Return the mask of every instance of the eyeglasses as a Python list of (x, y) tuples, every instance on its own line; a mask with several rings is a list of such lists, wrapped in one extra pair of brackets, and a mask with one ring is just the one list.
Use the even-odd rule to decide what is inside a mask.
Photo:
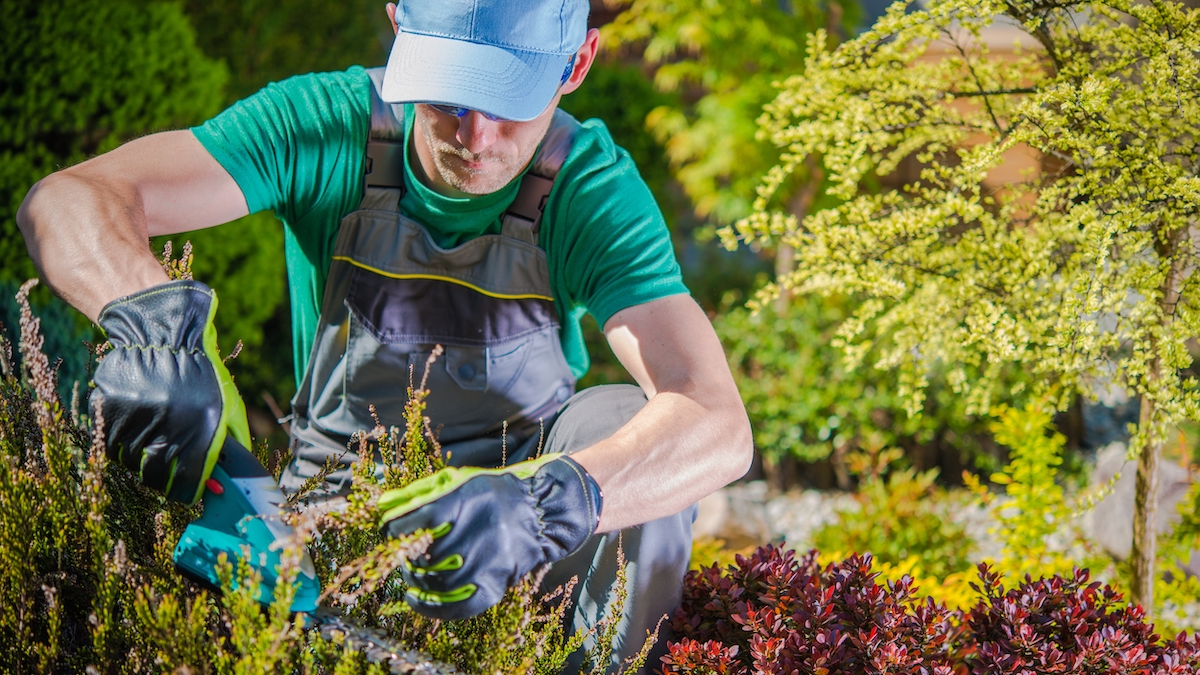
[[(429, 103), (431, 107), (438, 111), (456, 118), (461, 118), (474, 110), (465, 107), (442, 104)], [(560, 87), (567, 81), (573, 72), (575, 59), (575, 55), (572, 55), (565, 69), (560, 81)], [(494, 122), (499, 122), (510, 121), (505, 118), (493, 115), (489, 113), (481, 111), (473, 111), (479, 113), (487, 119)]]
[[(460, 118), (473, 111), (472, 109), (464, 107), (439, 104), (431, 104), (428, 105), (438, 111), (457, 118)], [(505, 118), (499, 117), (482, 111), (475, 111), (482, 115), (487, 119), (494, 122), (500, 122), (509, 121)]]

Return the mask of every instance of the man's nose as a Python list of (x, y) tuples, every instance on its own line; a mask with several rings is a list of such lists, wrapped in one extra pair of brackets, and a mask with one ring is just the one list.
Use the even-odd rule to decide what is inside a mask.
[(458, 127), (456, 138), (461, 146), (473, 153), (478, 153), (486, 149), (495, 141), (497, 129), (497, 123), (489, 120), (483, 115), (475, 111), (470, 111), (458, 119)]

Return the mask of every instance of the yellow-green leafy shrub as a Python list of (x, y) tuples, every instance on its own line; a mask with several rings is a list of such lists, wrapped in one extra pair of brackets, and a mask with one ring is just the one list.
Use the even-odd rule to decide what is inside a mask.
[(914, 469), (893, 468), (884, 472), (884, 468), (899, 458), (900, 451), (893, 449), (879, 454), (875, 470), (866, 470), (854, 496), (858, 508), (839, 509), (834, 520), (818, 529), (814, 535), (814, 544), (819, 551), (870, 554), (878, 561), (896, 566), (914, 558), (919, 560), (925, 574), (940, 578), (971, 568), (970, 555), (973, 544), (964, 527), (951, 518), (956, 504), (964, 501), (953, 497), (935, 484), (937, 469), (917, 473)]
[[(932, 367), (939, 363), (970, 411), (985, 412), (995, 404), (999, 378), (1017, 368), (1035, 395), (1045, 394), (1057, 408), (1100, 381), (1141, 396), (1140, 420), (1130, 442), (1144, 476), (1154, 475), (1168, 427), (1200, 417), (1200, 387), (1190, 372), (1189, 342), (1200, 332), (1194, 233), (1200, 208), (1200, 11), (1178, 2), (993, 0), (931, 0), (911, 13), (899, 2), (867, 32), (838, 45), (819, 31), (809, 42), (805, 66), (787, 79), (761, 119), (760, 132), (782, 149), (781, 162), (766, 174), (752, 215), (724, 233), (727, 244), (790, 245), (796, 252), (796, 267), (759, 295), (760, 305), (782, 292), (860, 295), (866, 299), (839, 332), (850, 355), (875, 348), (874, 335), (889, 335), (890, 343), (872, 364), (896, 371), (910, 410), (919, 410)], [(1135, 501), (1132, 597), (1153, 607), (1155, 503), (1145, 479)], [(797, 218), (772, 201), (815, 161), (823, 166), (839, 205)], [(868, 177), (890, 173), (905, 160), (920, 164), (919, 179), (875, 194), (861, 188)], [(997, 186), (994, 173), (1013, 152), (1034, 153), (1040, 165), (1017, 179)], [(999, 55), (984, 34), (1001, 17), (1023, 46)]]

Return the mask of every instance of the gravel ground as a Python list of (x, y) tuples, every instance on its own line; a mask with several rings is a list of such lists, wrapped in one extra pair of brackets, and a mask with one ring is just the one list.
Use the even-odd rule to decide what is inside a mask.
[[(792, 548), (802, 552), (812, 547), (814, 533), (822, 526), (835, 520), (837, 511), (859, 508), (853, 496), (847, 493), (807, 490), (771, 495), (765, 482), (754, 481), (728, 486), (700, 502), (700, 514), (694, 526), (694, 537), (719, 537), (730, 543), (732, 549), (752, 544), (783, 540)], [(954, 520), (962, 524), (976, 544), (973, 558), (996, 557), (1000, 551), (999, 543), (987, 533), (993, 522), (987, 510), (975, 505), (968, 505), (954, 511)]]

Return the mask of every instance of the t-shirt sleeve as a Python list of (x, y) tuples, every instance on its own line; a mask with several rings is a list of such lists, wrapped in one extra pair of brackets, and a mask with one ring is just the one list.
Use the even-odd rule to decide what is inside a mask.
[(551, 268), (569, 295), (567, 306), (584, 306), (602, 326), (615, 313), (626, 308), (672, 295), (687, 293), (673, 249), (670, 235), (660, 209), (627, 152), (614, 144), (602, 122), (591, 119), (583, 125), (575, 144), (556, 181), (557, 192), (547, 209), (558, 216), (551, 225)]
[(302, 75), (271, 84), (192, 130), (195, 136), (235, 180), (243, 192), (251, 213), (272, 209), (286, 222), (297, 223), (324, 200), (343, 198), (345, 182), (361, 172), (362, 154), (369, 128), (369, 78), (360, 67), (343, 72)]

